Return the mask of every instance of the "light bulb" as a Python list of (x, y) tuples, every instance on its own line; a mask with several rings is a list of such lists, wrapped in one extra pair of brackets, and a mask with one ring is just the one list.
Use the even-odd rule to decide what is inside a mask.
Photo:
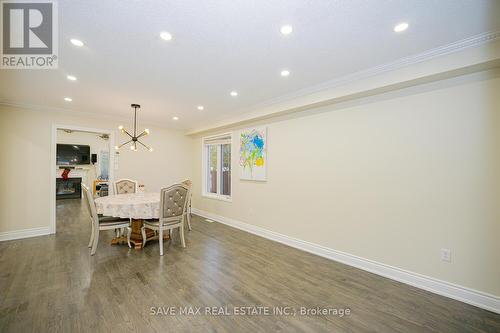
[(120, 148), (117, 146), (115, 146), (115, 150), (118, 150)]
[(152, 152), (153, 150), (152, 146), (151, 148), (150, 146), (149, 151)]
[(286, 70), (282, 70), (280, 74), (282, 75), (280, 76), (286, 77), (290, 75), (290, 71)]
[(124, 127), (121, 125), (117, 128), (120, 130), (123, 130)]
[(149, 135), (150, 134), (150, 130), (146, 128), (144, 131), (145, 133)]
[(80, 47), (81, 47), (85, 44), (83, 42), (77, 39), (70, 39), (70, 42), (74, 45)]
[(160, 33), (160, 37), (164, 40), (168, 41), (172, 40), (173, 37), (171, 33), (167, 32), (166, 33), (165, 31)]
[(280, 31), (283, 35), (287, 35), (292, 33), (293, 31), (293, 27), (290, 25), (285, 25), (281, 27)]
[(405, 22), (403, 22), (398, 24), (393, 28), (394, 32), (395, 32), (399, 33), (405, 31), (409, 26), (409, 24)]
[(135, 150), (134, 147), (134, 145), (131, 145), (130, 148), (131, 150)]

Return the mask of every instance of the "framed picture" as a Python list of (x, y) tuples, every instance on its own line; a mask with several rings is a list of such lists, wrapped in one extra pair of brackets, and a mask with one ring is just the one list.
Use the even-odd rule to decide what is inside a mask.
[(247, 180), (266, 181), (267, 157), (267, 127), (259, 127), (257, 128), (251, 128), (242, 130), (240, 134), (239, 157), (239, 169), (240, 179)]

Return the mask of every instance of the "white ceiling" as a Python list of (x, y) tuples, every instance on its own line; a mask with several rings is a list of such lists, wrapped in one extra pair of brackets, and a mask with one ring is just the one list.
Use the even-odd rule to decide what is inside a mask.
[[(500, 1), (492, 0), (284, 0), (179, 0), (175, 1), (103, 0), (59, 1), (59, 70), (0, 70), (0, 101), (66, 109), (70, 112), (80, 111), (132, 118), (131, 102), (142, 104), (138, 122), (156, 123), (161, 126), (187, 129), (243, 113), (257, 105), (348, 74), (390, 62), (486, 32), (500, 30)], [(409, 30), (398, 34), (393, 32), (394, 25), (403, 21), (409, 22)], [(291, 24), (295, 31), (287, 37), (278, 32), (283, 24)], [(159, 38), (160, 31), (172, 32), (173, 40), (167, 43)], [(79, 38), (86, 44), (81, 49), (70, 44), (69, 38)], [(287, 68), (292, 74), (286, 78), (280, 77), (280, 70)], [(79, 79), (72, 83), (65, 78), (70, 73)], [(240, 93), (236, 98), (229, 96), (231, 89)], [(62, 101), (67, 96), (74, 98), (72, 104)], [(202, 104), (205, 111), (197, 111), (196, 106)], [(172, 116), (178, 116), (181, 120), (173, 121)]]

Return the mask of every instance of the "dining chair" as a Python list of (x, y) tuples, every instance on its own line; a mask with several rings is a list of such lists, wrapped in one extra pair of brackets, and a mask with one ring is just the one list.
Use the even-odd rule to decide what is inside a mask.
[(91, 194), (89, 188), (84, 184), (80, 184), (83, 190), (84, 198), (87, 208), (89, 212), (92, 224), (91, 235), (88, 247), (91, 248), (91, 255), (94, 255), (96, 252), (99, 236), (99, 231), (102, 230), (122, 229), (128, 230), (127, 241), (129, 248), (131, 247), (130, 242), (130, 237), (129, 218), (121, 218), (102, 216), (98, 216), (94, 200)]
[[(120, 194), (137, 193), (139, 190), (139, 186), (137, 181), (125, 178), (123, 178), (114, 182), (114, 186), (115, 194)], [(125, 230), (123, 229), (116, 230), (118, 236), (119, 235), (123, 234)], [(132, 223), (132, 219), (129, 219), (130, 224)], [(130, 233), (130, 230), (127, 231)]]
[(141, 229), (143, 240), (143, 247), (147, 241), (145, 228), (148, 228), (158, 232), (159, 245), (160, 249), (160, 255), (163, 256), (163, 231), (168, 229), (172, 237), (172, 230), (178, 227), (181, 241), (182, 247), (186, 247), (184, 236), (184, 218), (185, 220), (188, 199), (190, 195), (190, 188), (184, 184), (175, 184), (165, 188), (161, 189), (160, 198), (159, 219), (145, 220)]
[(191, 225), (191, 212), (192, 190), (191, 192), (192, 186), (192, 181), (188, 179), (186, 179), (181, 183), (189, 187), (189, 191), (190, 195), (188, 199), (186, 216), (187, 218), (187, 223), (189, 231), (191, 231), (192, 230)]
[(138, 182), (134, 180), (123, 178), (114, 182), (114, 186), (115, 194), (121, 194), (134, 193), (138, 192)]

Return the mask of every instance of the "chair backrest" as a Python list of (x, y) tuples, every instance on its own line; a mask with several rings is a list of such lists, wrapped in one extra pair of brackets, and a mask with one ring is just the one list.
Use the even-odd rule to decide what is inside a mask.
[(138, 182), (130, 179), (120, 179), (114, 182), (115, 189), (115, 194), (119, 194), (136, 193), (138, 190)]
[(190, 187), (183, 184), (174, 184), (166, 188), (161, 189), (160, 200), (160, 207), (159, 218), (164, 222), (175, 221), (181, 219), (185, 215), (187, 207), (187, 202), (190, 195)]
[(186, 185), (189, 187), (193, 186), (192, 185), (192, 181), (189, 179), (186, 179), (180, 183)]
[(190, 194), (188, 198), (187, 208), (191, 209), (189, 208), (191, 207), (192, 189), (192, 181), (189, 179), (186, 179), (180, 183), (183, 184), (189, 187), (189, 190)]
[(85, 203), (90, 215), (91, 219), (94, 223), (98, 223), (98, 215), (96, 209), (95, 203), (93, 198), (88, 187), (84, 184), (82, 182), (81, 186), (83, 190), (84, 198)]

